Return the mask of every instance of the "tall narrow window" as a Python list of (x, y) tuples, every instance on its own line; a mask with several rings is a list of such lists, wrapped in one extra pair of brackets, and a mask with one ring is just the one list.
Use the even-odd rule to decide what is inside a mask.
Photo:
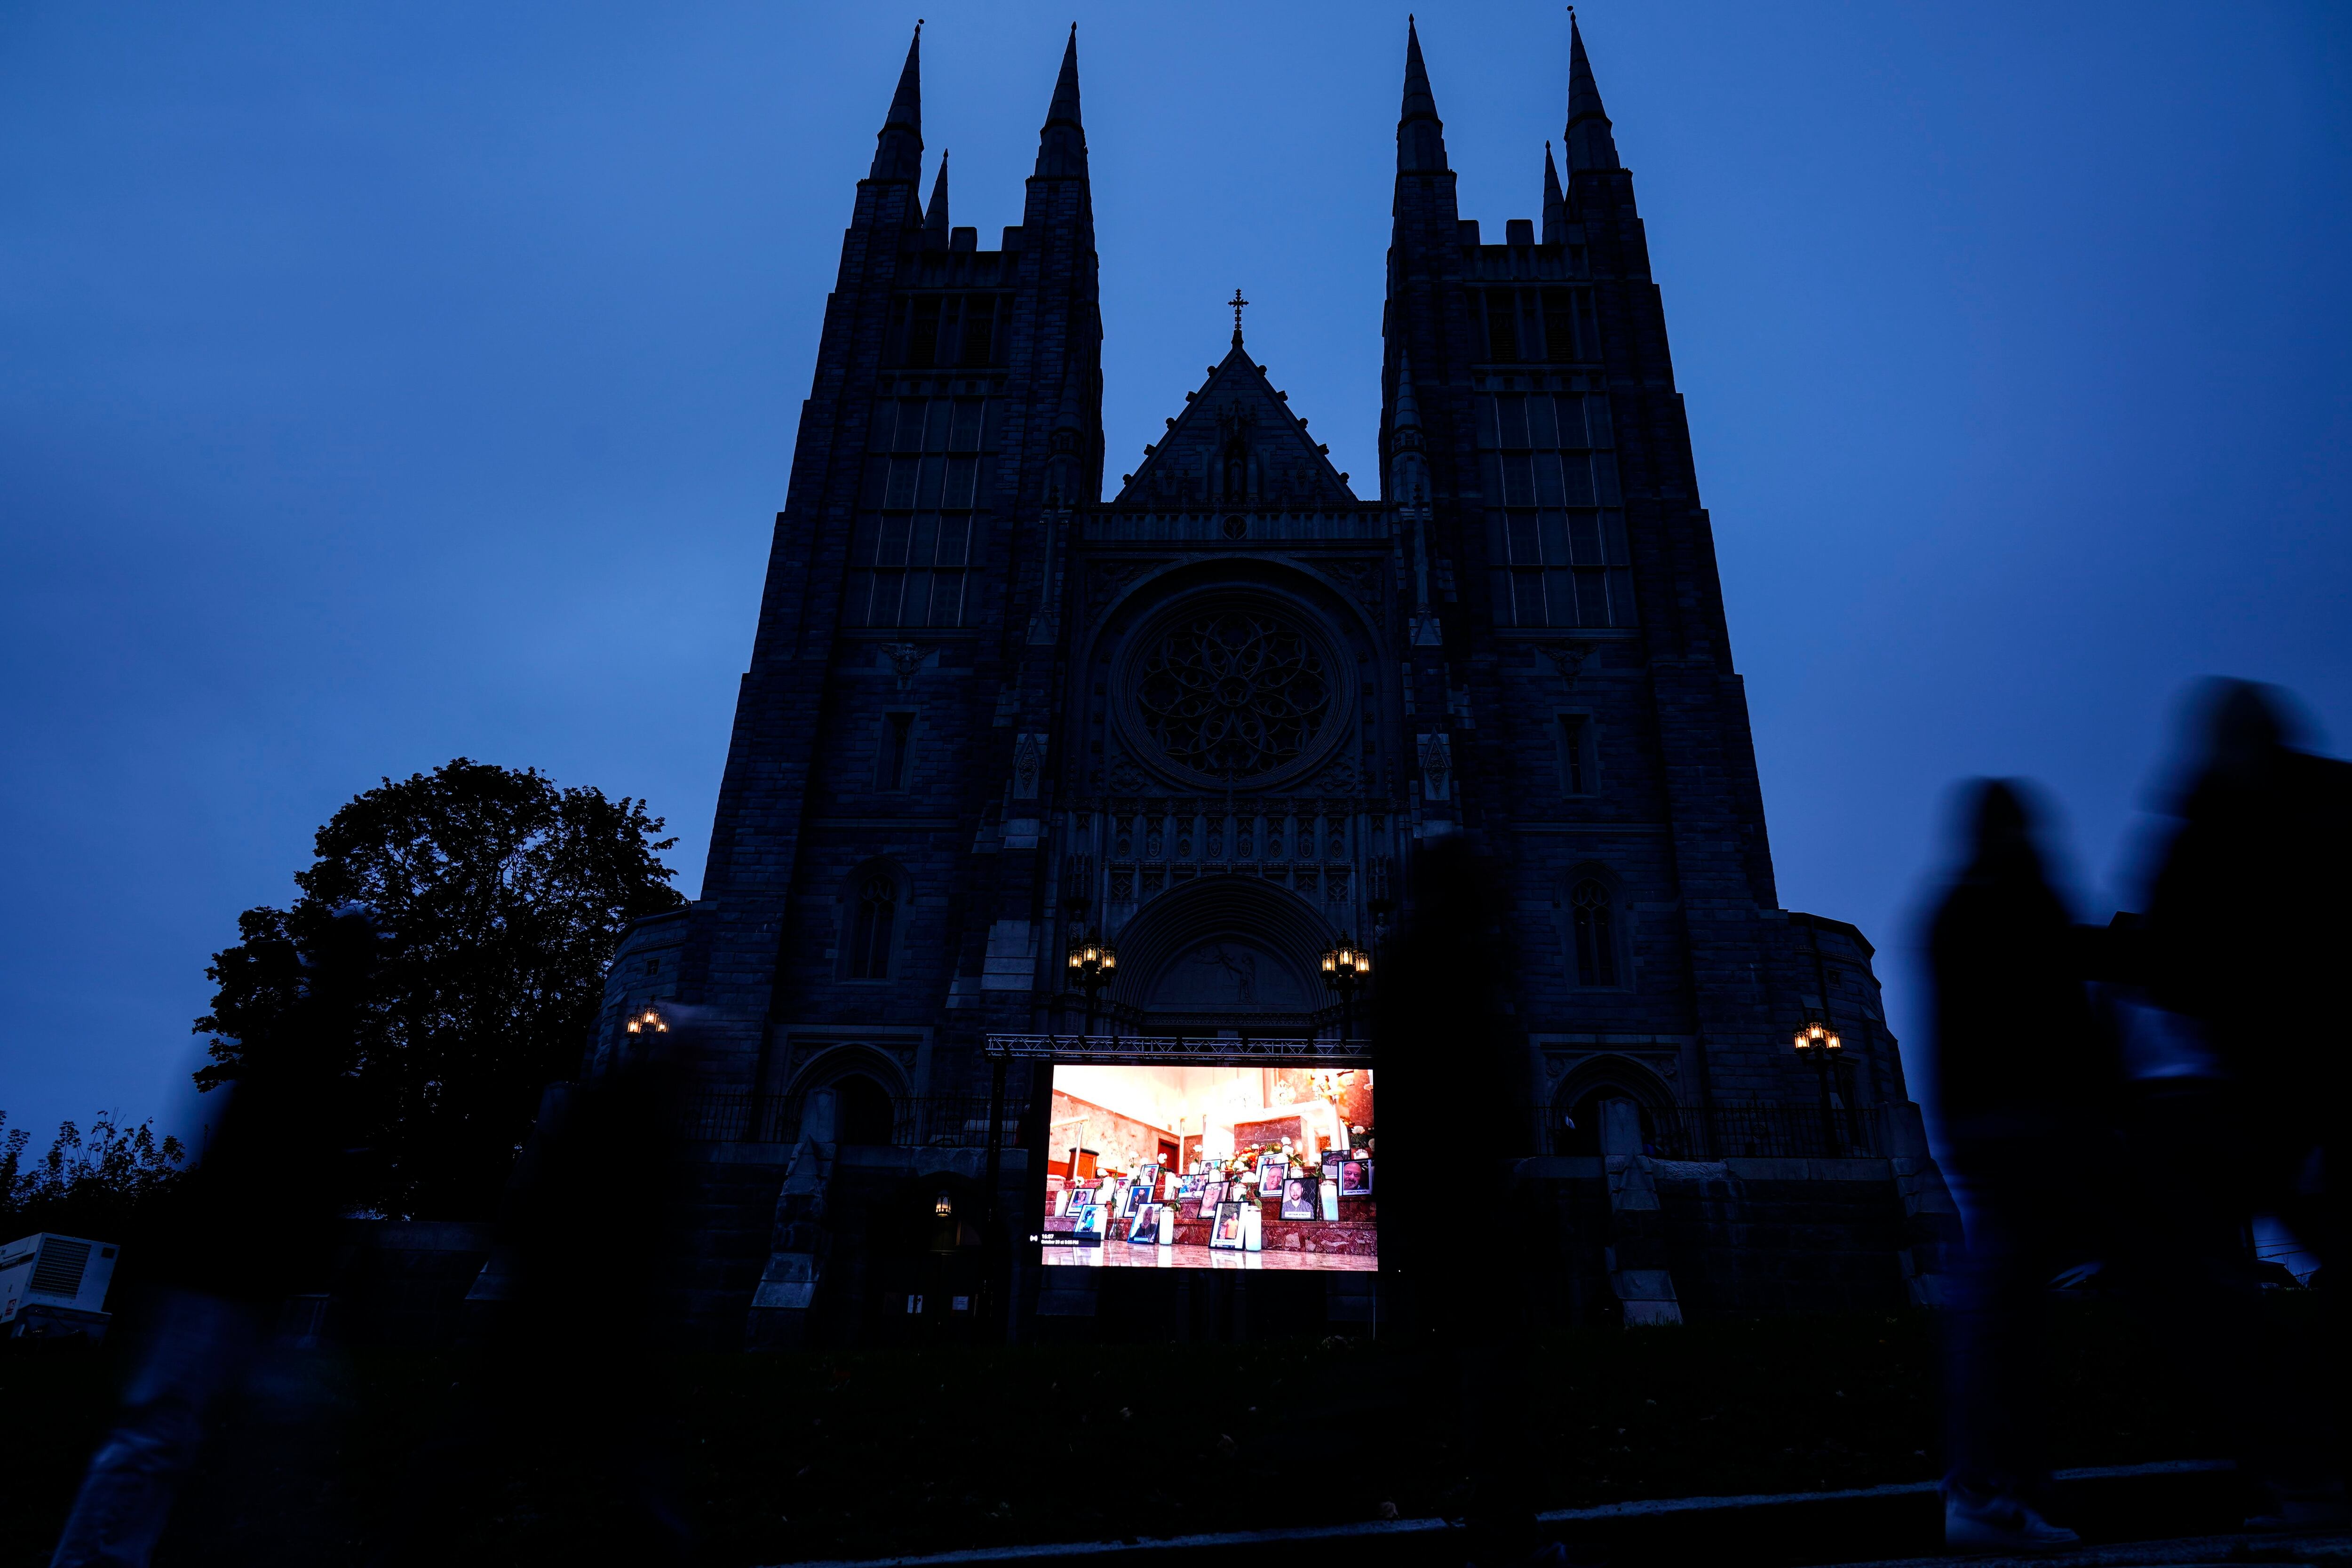
[(918, 298), (911, 301), (912, 314), (908, 331), (906, 360), (910, 365), (922, 366), (931, 364), (936, 358), (940, 332), (940, 300), (935, 296)]
[(895, 920), (896, 885), (888, 874), (877, 873), (866, 879), (858, 890), (852, 916), (848, 978), (879, 980), (888, 978), (892, 935)]
[(1617, 983), (1613, 924), (1608, 890), (1599, 881), (1589, 879), (1579, 881), (1571, 891), (1570, 901), (1580, 984), (1590, 986), (1614, 986)]
[(920, 513), (910, 516), (887, 514), (862, 519), (854, 536), (845, 611), (849, 625), (877, 627), (959, 626), (965, 612), (965, 580), (971, 563), (972, 520), (971, 513)]
[(1567, 362), (1580, 359), (1570, 290), (1548, 289), (1543, 291), (1542, 300), (1545, 334), (1549, 359), (1555, 362)]
[(1560, 761), (1563, 794), (1571, 796), (1581, 796), (1595, 793), (1592, 749), (1592, 727), (1589, 715), (1570, 714), (1560, 717)]
[(884, 791), (906, 791), (910, 785), (911, 738), (915, 717), (912, 713), (895, 712), (885, 714), (877, 785)]
[(993, 358), (993, 331), (997, 297), (993, 295), (974, 295), (967, 299), (964, 310), (961, 361), (964, 366), (981, 366), (990, 364)]
[(1514, 295), (1510, 290), (1493, 289), (1485, 292), (1491, 361), (1515, 361), (1519, 358)]

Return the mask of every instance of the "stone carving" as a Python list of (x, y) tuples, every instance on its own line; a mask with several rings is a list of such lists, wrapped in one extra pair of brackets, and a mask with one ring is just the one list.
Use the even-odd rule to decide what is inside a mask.
[(1381, 607), (1382, 566), (1377, 561), (1339, 559), (1324, 561), (1318, 563), (1326, 574), (1339, 583), (1352, 597), (1377, 615)]
[(1032, 732), (1021, 732), (1016, 739), (1013, 760), (1013, 796), (1017, 799), (1035, 799), (1038, 795), (1038, 785), (1044, 753), (1044, 737)]
[(1550, 663), (1564, 683), (1571, 683), (1584, 665), (1597, 651), (1593, 645), (1580, 643), (1548, 643), (1539, 645), (1539, 651)]
[(1417, 739), (1418, 755), (1423, 780), (1425, 798), (1435, 802), (1450, 798), (1451, 749), (1449, 733), (1439, 732), (1420, 735)]
[(1087, 600), (1090, 614), (1097, 614), (1114, 602), (1139, 577), (1164, 563), (1159, 561), (1115, 561), (1095, 563), (1088, 573)]
[(1161, 1006), (1223, 1007), (1298, 1007), (1307, 1004), (1297, 980), (1288, 967), (1266, 952), (1242, 942), (1228, 939), (1208, 942), (1191, 951), (1155, 978), (1151, 990), (1151, 1002)]
[(908, 689), (913, 677), (929, 658), (930, 650), (914, 643), (890, 643), (882, 645), (882, 652), (896, 674), (898, 688), (902, 692)]
[(1354, 764), (1342, 761), (1315, 778), (1315, 787), (1326, 789), (1341, 795), (1352, 795), (1358, 791), (1359, 774)]

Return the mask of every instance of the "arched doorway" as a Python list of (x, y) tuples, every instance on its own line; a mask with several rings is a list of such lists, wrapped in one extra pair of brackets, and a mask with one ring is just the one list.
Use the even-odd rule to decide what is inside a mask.
[(887, 1146), (892, 1142), (896, 1121), (895, 1108), (890, 1094), (874, 1079), (863, 1073), (850, 1073), (831, 1084), (836, 1098), (837, 1137), (842, 1143)]
[(1643, 1153), (1674, 1158), (1682, 1153), (1672, 1094), (1646, 1068), (1624, 1058), (1605, 1058), (1589, 1063), (1569, 1076), (1555, 1093), (1549, 1128), (1550, 1152), (1559, 1155), (1600, 1156), (1601, 1105), (1611, 1100), (1631, 1100), (1637, 1109)]

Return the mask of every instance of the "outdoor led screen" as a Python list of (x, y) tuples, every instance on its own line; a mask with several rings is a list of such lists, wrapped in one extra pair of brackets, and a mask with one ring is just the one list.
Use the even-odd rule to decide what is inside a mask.
[(1360, 1067), (1226, 1067), (1061, 1064), (1054, 1071), (1041, 1256), (1051, 1266), (1373, 1271), (1377, 1267), (1377, 1170), (1372, 1070)]

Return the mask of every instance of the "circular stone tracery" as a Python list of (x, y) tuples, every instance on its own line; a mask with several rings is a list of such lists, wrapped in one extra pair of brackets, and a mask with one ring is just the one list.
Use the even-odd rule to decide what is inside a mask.
[(1314, 746), (1332, 709), (1332, 681), (1318, 641), (1285, 616), (1255, 605), (1205, 611), (1165, 626), (1144, 649), (1136, 668), (1135, 710), (1146, 732), (1169, 762), (1213, 780), (1251, 780), (1295, 763)]

